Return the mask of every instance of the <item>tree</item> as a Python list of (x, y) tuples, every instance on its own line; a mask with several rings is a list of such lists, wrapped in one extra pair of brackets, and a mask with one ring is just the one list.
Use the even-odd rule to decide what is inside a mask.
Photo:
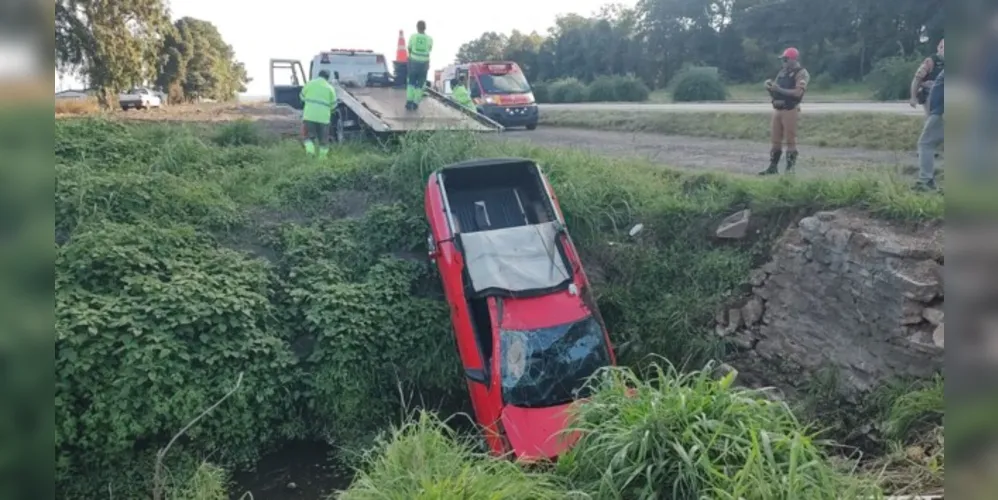
[(155, 77), (158, 57), (163, 41), (164, 30), (169, 29), (169, 15), (163, 0), (57, 0), (55, 6), (55, 52), (58, 70), (67, 71), (78, 71), (85, 79), (90, 87), (94, 89), (102, 106), (108, 106), (119, 92), (129, 87), (141, 84)]
[(498, 60), (502, 60), (508, 41), (508, 36), (494, 32), (486, 32), (476, 39), (464, 44), (459, 48), (456, 59), (456, 63), (464, 63), (476, 61)]
[(245, 86), (250, 80), (242, 63), (235, 60), (233, 48), (224, 41), (216, 26), (210, 22), (189, 17), (185, 17), (176, 21), (166, 38), (159, 60), (158, 75), (155, 84), (167, 92), (173, 102), (203, 98), (218, 100), (232, 100), (238, 93), (246, 90)]

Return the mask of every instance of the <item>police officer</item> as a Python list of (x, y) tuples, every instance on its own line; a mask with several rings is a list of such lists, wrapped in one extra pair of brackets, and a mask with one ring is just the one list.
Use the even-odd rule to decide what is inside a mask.
[(430, 55), (434, 39), (425, 33), (426, 27), (425, 22), (421, 20), (417, 22), (417, 32), (410, 37), (408, 44), (408, 80), (406, 109), (415, 110), (422, 99), (429, 68)]
[(307, 154), (312, 155), (316, 153), (315, 141), (319, 143), (318, 157), (323, 158), (328, 155), (328, 138), (332, 114), (335, 109), (336, 99), (336, 91), (329, 81), (330, 75), (328, 71), (324, 69), (319, 71), (318, 76), (311, 80), (301, 89), (300, 98), (304, 105), (302, 118), (306, 133), (306, 138), (304, 144)]
[(771, 124), (771, 142), (770, 163), (767, 169), (758, 174), (763, 175), (777, 174), (779, 162), (783, 153), (783, 144), (786, 143), (786, 167), (785, 172), (790, 173), (794, 168), (798, 155), (796, 138), (800, 104), (810, 79), (809, 72), (799, 64), (799, 50), (790, 46), (781, 55), (782, 67), (775, 80), (766, 80), (765, 87), (770, 94), (774, 111)]
[(475, 103), (471, 97), (470, 92), (467, 86), (467, 76), (462, 74), (454, 79), (453, 78), (451, 91), (452, 99), (459, 104), (473, 111), (477, 112)]
[(910, 84), (910, 97), (909, 104), (913, 109), (918, 105), (922, 105), (927, 117), (930, 113), (928, 102), (929, 92), (933, 83), (941, 72), (944, 70), (944, 40), (940, 40), (937, 46), (937, 52), (924, 60), (917, 70)]

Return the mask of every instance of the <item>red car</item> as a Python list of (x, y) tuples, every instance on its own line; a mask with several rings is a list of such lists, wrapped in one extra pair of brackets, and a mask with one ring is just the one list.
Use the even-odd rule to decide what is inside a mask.
[(520, 460), (554, 459), (574, 443), (576, 436), (565, 433), (569, 406), (584, 397), (584, 381), (598, 369), (616, 363), (608, 334), (589, 292), (589, 284), (564, 223), (564, 217), (549, 183), (534, 160), (515, 158), (470, 160), (451, 165), (431, 173), (425, 193), (425, 210), (431, 229), (429, 240), (430, 257), (439, 268), (476, 419), (483, 428), (489, 448), (496, 455), (511, 454)]

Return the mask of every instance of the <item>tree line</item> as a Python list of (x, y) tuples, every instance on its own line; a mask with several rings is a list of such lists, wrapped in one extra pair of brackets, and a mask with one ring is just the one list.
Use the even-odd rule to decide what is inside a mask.
[(88, 86), (95, 91), (102, 105), (109, 105), (118, 93), (134, 86), (148, 85), (167, 94), (173, 103), (202, 99), (230, 100), (246, 90), (246, 84), (250, 81), (243, 63), (236, 60), (233, 48), (224, 41), (216, 26), (210, 22), (189, 17), (182, 18), (171, 24), (165, 0), (57, 0), (55, 4), (55, 47), (56, 69), (79, 74)]
[(559, 16), (547, 34), (514, 32), (509, 35), (489, 31), (460, 47), (456, 62), (496, 59), (516, 60), (531, 81), (551, 81), (573, 77), (588, 82), (604, 75), (635, 75), (653, 88), (665, 87), (683, 69), (696, 65), (716, 68), (728, 82), (757, 82), (772, 77), (778, 66), (777, 55), (787, 46), (797, 46), (810, 73), (831, 81), (859, 81), (885, 60), (900, 58), (909, 60), (932, 53), (943, 32), (943, 0), (841, 0), (833, 3), (826, 0), (640, 0), (633, 9), (612, 3), (590, 17), (573, 14)]

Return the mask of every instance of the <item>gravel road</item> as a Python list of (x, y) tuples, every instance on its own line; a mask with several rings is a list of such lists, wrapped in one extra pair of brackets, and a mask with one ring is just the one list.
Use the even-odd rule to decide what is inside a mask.
[[(772, 106), (768, 103), (664, 103), (660, 104), (650, 103), (576, 103), (572, 104), (540, 104), (541, 113), (545, 110), (595, 110), (685, 112), (728, 112), (751, 113), (772, 113)], [(805, 101), (802, 105), (802, 109), (809, 113), (836, 113), (851, 112), (888, 113), (917, 116), (923, 114), (922, 108), (911, 108), (907, 103), (899, 102), (852, 102), (830, 103), (809, 103)]]
[[(499, 140), (527, 142), (541, 146), (562, 147), (615, 157), (628, 156), (643, 158), (659, 164), (688, 169), (715, 169), (753, 175), (768, 164), (768, 144), (750, 141), (671, 136), (656, 134), (606, 131), (552, 127), (540, 127), (534, 131), (511, 130), (503, 133)], [(805, 176), (837, 175), (876, 169), (909, 172), (915, 167), (915, 153), (906, 154), (890, 152), (801, 146), (798, 164), (798, 175)]]

